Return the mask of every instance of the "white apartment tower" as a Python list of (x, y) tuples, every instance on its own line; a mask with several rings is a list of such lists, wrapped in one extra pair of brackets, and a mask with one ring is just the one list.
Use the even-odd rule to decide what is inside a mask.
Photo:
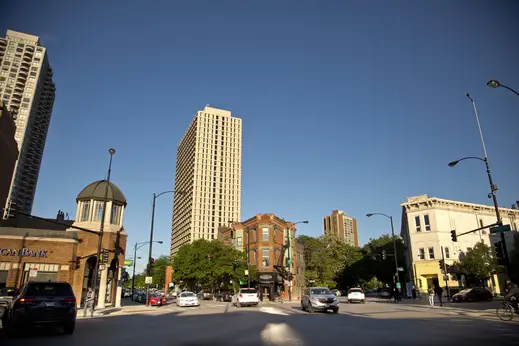
[(15, 119), (16, 127), (15, 138), (18, 144), (19, 154), (11, 183), (9, 200), (16, 202), (18, 210), (27, 213), (31, 213), (38, 178), (55, 96), (55, 86), (52, 79), (53, 74), (47, 58), (46, 49), (39, 45), (39, 37), (8, 30), (5, 38), (0, 38), (0, 96)]
[(175, 185), (175, 192), (173, 207), (171, 242), (171, 256), (175, 255), (180, 247), (197, 239), (217, 239), (219, 227), (223, 225), (228, 226), (230, 221), (240, 221), (241, 213), (241, 171), (242, 149), (242, 119), (231, 117), (231, 111), (219, 109), (208, 105), (202, 110), (198, 111), (180, 142), (177, 151)]

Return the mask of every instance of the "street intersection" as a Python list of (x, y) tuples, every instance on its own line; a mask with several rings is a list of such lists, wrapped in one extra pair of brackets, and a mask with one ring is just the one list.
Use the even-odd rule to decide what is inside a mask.
[(173, 304), (155, 308), (138, 307), (123, 309), (92, 318), (78, 318), (75, 333), (69, 336), (36, 330), (14, 339), (0, 338), (0, 344), (7, 346), (36, 342), (44, 345), (63, 346), (67, 345), (82, 346), (93, 345), (100, 346), (117, 344), (165, 346), (177, 345), (322, 345), (326, 343), (360, 345), (436, 345), (483, 344), (518, 345), (519, 321), (503, 322), (488, 314), (473, 315), (469, 314), (460, 314), (459, 309), (431, 307), (425, 305), (406, 303), (396, 304), (379, 300), (370, 300), (365, 304), (347, 304), (341, 302), (339, 314), (302, 312), (298, 302), (288, 303), (263, 303), (258, 307), (237, 308), (228, 303), (202, 301), (200, 307), (180, 308)]

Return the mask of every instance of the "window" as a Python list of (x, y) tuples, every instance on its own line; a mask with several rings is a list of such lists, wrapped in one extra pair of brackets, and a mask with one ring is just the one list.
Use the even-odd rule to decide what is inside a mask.
[(424, 260), (425, 258), (425, 252), (424, 248), (420, 248), (419, 251), (419, 259)]
[(262, 240), (264, 241), (268, 241), (269, 239), (269, 228), (266, 227), (262, 229)]
[(236, 244), (238, 247), (242, 247), (243, 245), (242, 237), (237, 237), (236, 240)]
[(89, 221), (90, 219), (91, 201), (85, 201), (83, 202), (82, 203), (81, 215), (80, 220), (81, 222), (85, 221)]
[(263, 267), (269, 267), (270, 265), (270, 249), (266, 248), (267, 249), (262, 249), (262, 263)]
[(416, 232), (421, 232), (420, 220), (420, 216), (416, 216), (415, 218)]
[(95, 201), (93, 220), (94, 221), (101, 221), (103, 212), (103, 203), (105, 202), (99, 201)]
[(450, 257), (450, 249), (446, 247), (445, 249), (444, 247), (444, 250), (445, 258), (449, 259)]
[(119, 225), (121, 220), (121, 206), (117, 205), (112, 205), (112, 210), (110, 219), (110, 223), (112, 224)]
[(435, 259), (434, 250), (434, 248), (433, 247), (429, 247), (428, 249), (429, 255), (429, 259)]
[(431, 231), (430, 221), (429, 219), (429, 215), (424, 215), (424, 220), (425, 230), (427, 231)]

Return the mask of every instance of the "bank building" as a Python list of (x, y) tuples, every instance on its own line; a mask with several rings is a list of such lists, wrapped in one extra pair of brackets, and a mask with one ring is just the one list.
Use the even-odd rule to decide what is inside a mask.
[(64, 212), (59, 211), (54, 219), (36, 219), (18, 215), (13, 218), (0, 221), (0, 287), (19, 288), (28, 281), (64, 281), (70, 283), (75, 293), (78, 307), (82, 306), (85, 299), (87, 289), (93, 285), (99, 235), (106, 191), (108, 190), (102, 241), (101, 261), (97, 282), (99, 293), (97, 308), (109, 306), (119, 307), (121, 303), (122, 284), (121, 277), (126, 249), (127, 235), (123, 226), (124, 212), (127, 204), (125, 196), (115, 184), (100, 180), (89, 184), (78, 194), (75, 220), (68, 220)]

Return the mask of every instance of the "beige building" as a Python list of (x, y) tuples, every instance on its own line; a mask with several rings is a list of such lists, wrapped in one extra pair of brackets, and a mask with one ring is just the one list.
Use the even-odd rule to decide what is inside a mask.
[[(438, 285), (445, 287), (445, 278), (440, 269), (439, 262), (442, 258), (442, 251), (445, 263), (450, 265), (461, 257), (478, 242), (482, 241), (489, 246), (501, 240), (499, 235), (490, 235), (488, 229), (457, 237), (457, 242), (453, 242), (451, 238), (451, 230), (455, 230), (458, 235), (496, 222), (495, 210), (493, 206), (482, 205), (443, 199), (423, 195), (408, 198), (407, 202), (401, 204), (402, 208), (402, 222), (401, 235), (408, 250), (406, 257), (407, 267), (410, 271), (411, 282), (420, 290), (424, 292), (430, 287)], [(500, 208), (503, 224), (510, 224), (512, 231), (506, 234), (506, 238), (509, 252), (513, 249), (513, 239), (517, 234), (519, 223), (519, 210)], [(450, 288), (459, 288), (464, 285), (463, 280), (453, 275), (447, 275), (448, 283)], [(501, 292), (495, 275), (488, 284), (496, 292)]]
[[(0, 158), (2, 164), (0, 166), (0, 208), (3, 208), (6, 204), (8, 198), (15, 165), (18, 158), (18, 146), (15, 137), (16, 128), (14, 120), (11, 114), (7, 110), (4, 103), (0, 99)], [(0, 219), (3, 217), (0, 213)]]
[(239, 221), (241, 216), (241, 170), (242, 148), (242, 119), (232, 117), (230, 111), (219, 109), (207, 105), (204, 109), (197, 112), (194, 117), (179, 145), (177, 151), (175, 186), (176, 193), (174, 197), (171, 240), (171, 256), (175, 255), (180, 247), (197, 239), (217, 239), (219, 226), (228, 226), (230, 221)]
[(352, 246), (357, 247), (359, 246), (358, 241), (358, 232), (357, 223), (356, 219), (347, 215), (344, 211), (340, 210), (333, 210), (331, 215), (323, 217), (324, 233), (333, 233), (346, 243)]
[(45, 48), (39, 45), (39, 37), (8, 30), (5, 38), (0, 38), (0, 97), (7, 106), (16, 122), (15, 138), (18, 144), (19, 156), (12, 179), (10, 190), (10, 200), (16, 202), (19, 210), (27, 213), (31, 212), (50, 120), (55, 96), (55, 86), (52, 79), (53, 74), (49, 64)]

